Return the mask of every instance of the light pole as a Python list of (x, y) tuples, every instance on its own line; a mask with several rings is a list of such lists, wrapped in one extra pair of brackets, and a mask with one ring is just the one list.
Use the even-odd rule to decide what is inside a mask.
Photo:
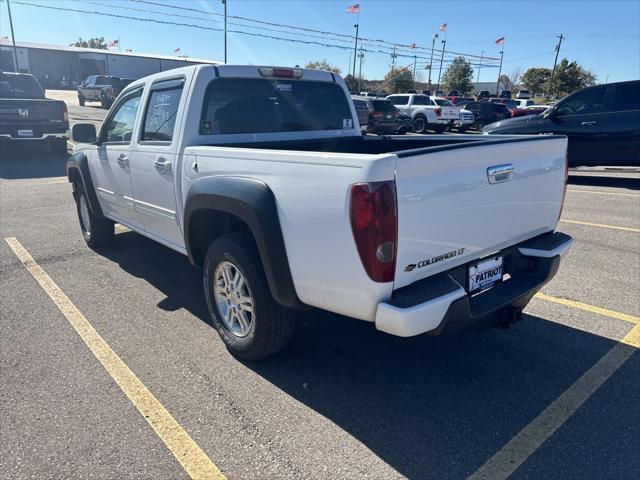
[(224, 6), (224, 62), (226, 65), (227, 61), (227, 0), (222, 0), (222, 2)]
[(7, 0), (7, 7), (11, 33), (13, 46), (13, 55), (14, 59), (15, 71), (17, 74), (18, 70), (17, 49), (16, 48), (15, 37), (12, 20), (11, 10), (10, 6), (10, 2), (11, 1)]
[(549, 83), (549, 87), (547, 95), (549, 97), (551, 97), (553, 87), (553, 83), (557, 62), (558, 57), (562, 41), (567, 37), (564, 37), (562, 33), (556, 38), (559, 38), (559, 41), (555, 49), (556, 53), (553, 67), (551, 77)]
[(364, 56), (363, 48), (361, 45), (360, 49), (359, 60), (359, 65), (358, 84), (358, 93), (361, 89), (362, 77), (362, 64)]
[(500, 94), (499, 93), (499, 88), (501, 72), (503, 57), (504, 50), (501, 50), (500, 53), (501, 57), (500, 58), (500, 62), (499, 71), (496, 88), (496, 95)]
[(431, 76), (433, 61), (434, 48), (435, 44), (435, 40), (439, 37), (439, 33), (435, 33), (432, 38), (432, 46), (430, 59), (429, 68), (428, 89), (431, 90), (432, 88), (431, 80)]
[(442, 70), (444, 54), (446, 45), (446, 39), (442, 41), (442, 51), (440, 64), (438, 80), (436, 91), (440, 89), (440, 82)]
[(413, 84), (413, 89), (415, 89), (416, 83), (416, 67), (417, 57), (418, 56), (414, 55), (413, 76), (412, 74)]
[(355, 41), (354, 51), (353, 58), (353, 76), (352, 76), (354, 87), (355, 85), (356, 71), (357, 49), (358, 43), (359, 23), (358, 23), (354, 25), (354, 26), (356, 30)]
[(481, 52), (479, 67), (478, 65), (478, 71), (476, 85), (476, 90), (479, 84), (480, 69), (481, 71), (483, 57), (484, 51)]

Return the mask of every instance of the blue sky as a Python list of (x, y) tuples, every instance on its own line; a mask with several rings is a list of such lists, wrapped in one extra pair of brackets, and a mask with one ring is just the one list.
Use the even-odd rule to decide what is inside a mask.
[[(553, 65), (556, 35), (563, 33), (567, 38), (562, 47), (560, 56), (575, 60), (594, 72), (600, 81), (616, 81), (640, 78), (640, 0), (604, 1), (440, 1), (360, 0), (360, 36), (383, 40), (390, 44), (365, 44), (366, 48), (373, 51), (389, 49), (393, 43), (430, 47), (432, 36), (443, 21), (448, 24), (446, 49), (471, 55), (499, 56), (500, 47), (493, 42), (499, 37), (505, 36), (503, 72), (509, 74), (516, 68)], [(223, 25), (221, 17), (188, 10), (193, 9), (222, 14), (223, 8), (221, 0), (149, 0), (181, 7), (173, 9), (133, 0), (11, 0), (15, 32), (18, 41), (67, 45), (79, 37), (103, 36), (107, 40), (120, 38), (122, 50), (130, 48), (138, 52), (172, 55), (176, 47), (187, 56), (223, 60), (223, 32), (100, 16), (92, 14), (37, 8), (20, 2), (55, 7), (100, 12), (219, 28)], [(347, 47), (342, 49), (295, 43), (229, 33), (229, 63), (244, 63), (282, 65), (304, 65), (308, 60), (325, 59), (341, 68), (346, 75), (353, 44), (348, 38), (310, 32), (306, 38), (294, 34), (304, 32), (233, 19), (228, 21), (244, 25), (229, 25), (229, 29), (324, 43)], [(346, 13), (347, 6), (357, 2), (325, 0), (306, 1), (228, 0), (228, 14), (275, 23), (298, 26), (352, 36), (357, 17)], [(364, 78), (381, 78), (388, 71), (390, 54), (365, 53), (362, 70)], [(0, 36), (10, 36), (5, 2), (0, 7)], [(497, 68), (482, 67), (479, 81), (494, 81), (497, 75)], [(425, 50), (404, 50), (405, 55), (429, 56)], [(418, 69), (426, 81), (426, 60), (418, 61)], [(412, 65), (412, 58), (397, 58), (398, 65)], [(436, 55), (434, 65), (436, 77), (439, 60)], [(127, 9), (148, 10), (142, 12)]]

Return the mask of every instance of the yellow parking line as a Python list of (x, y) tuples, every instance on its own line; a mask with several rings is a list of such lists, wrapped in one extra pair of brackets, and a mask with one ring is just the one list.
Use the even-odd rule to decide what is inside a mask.
[(640, 323), (640, 317), (635, 316), (599, 307), (575, 301), (551, 296), (540, 292), (534, 297), (547, 301), (586, 311), (593, 313), (628, 322), (638, 324)]
[(224, 476), (211, 460), (173, 417), (95, 330), (89, 322), (64, 293), (38, 264), (15, 237), (4, 239), (22, 263), (53, 301), (109, 374), (149, 424), (192, 479), (223, 480)]
[(506, 479), (558, 429), (562, 426), (575, 411), (616, 371), (622, 366), (625, 362), (640, 346), (640, 325), (635, 325), (628, 334), (531, 422), (525, 427), (481, 467), (469, 477), (469, 480), (497, 480)]
[(612, 229), (618, 230), (635, 232), (640, 233), (640, 229), (636, 228), (628, 227), (617, 226), (604, 224), (592, 223), (590, 222), (578, 221), (561, 219), (560, 222), (574, 224), (582, 225), (601, 228)]

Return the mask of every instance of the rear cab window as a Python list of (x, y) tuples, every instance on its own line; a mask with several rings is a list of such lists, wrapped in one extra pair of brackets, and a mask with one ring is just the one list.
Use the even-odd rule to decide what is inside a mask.
[(27, 99), (40, 99), (45, 98), (44, 92), (34, 76), (28, 75), (0, 75), (0, 98)]
[(353, 129), (354, 125), (349, 101), (343, 89), (336, 83), (328, 82), (281, 79), (251, 78), (219, 78), (211, 81), (206, 92), (200, 126), (200, 135), (315, 131)]
[(439, 106), (453, 106), (453, 105), (449, 100), (445, 99), (434, 99), (435, 104)]
[(388, 112), (393, 111), (396, 109), (395, 108), (391, 102), (387, 100), (372, 100), (372, 105), (375, 111), (379, 111)]

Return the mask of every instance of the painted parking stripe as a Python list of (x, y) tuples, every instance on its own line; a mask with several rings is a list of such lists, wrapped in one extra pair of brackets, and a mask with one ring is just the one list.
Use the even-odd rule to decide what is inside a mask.
[(12, 237), (4, 239), (18, 258), (56, 305), (105, 369), (175, 457), (192, 479), (203, 480), (222, 480), (226, 478), (211, 460), (173, 417), (96, 331), (90, 323), (57, 285), (37, 263), (17, 239)]
[(588, 190), (576, 189), (567, 189), (567, 192), (578, 193), (589, 194), (604, 195), (619, 196), (636, 198), (640, 198), (640, 194), (621, 193), (617, 192), (599, 191)]
[(628, 322), (638, 324), (640, 323), (640, 317), (619, 312), (595, 306), (580, 302), (562, 298), (556, 297), (539, 292), (535, 297), (536, 298), (578, 309), (605, 316), (616, 319)]
[(560, 222), (565, 223), (581, 225), (595, 227), (599, 228), (612, 229), (640, 233), (640, 229), (636, 228), (619, 226), (604, 224), (594, 223), (581, 221), (569, 220), (561, 219)]
[(497, 480), (506, 479), (558, 429), (562, 426), (577, 409), (614, 373), (621, 367), (630, 356), (640, 348), (640, 325), (635, 325), (629, 333), (561, 395), (482, 466), (470, 476), (468, 480)]

